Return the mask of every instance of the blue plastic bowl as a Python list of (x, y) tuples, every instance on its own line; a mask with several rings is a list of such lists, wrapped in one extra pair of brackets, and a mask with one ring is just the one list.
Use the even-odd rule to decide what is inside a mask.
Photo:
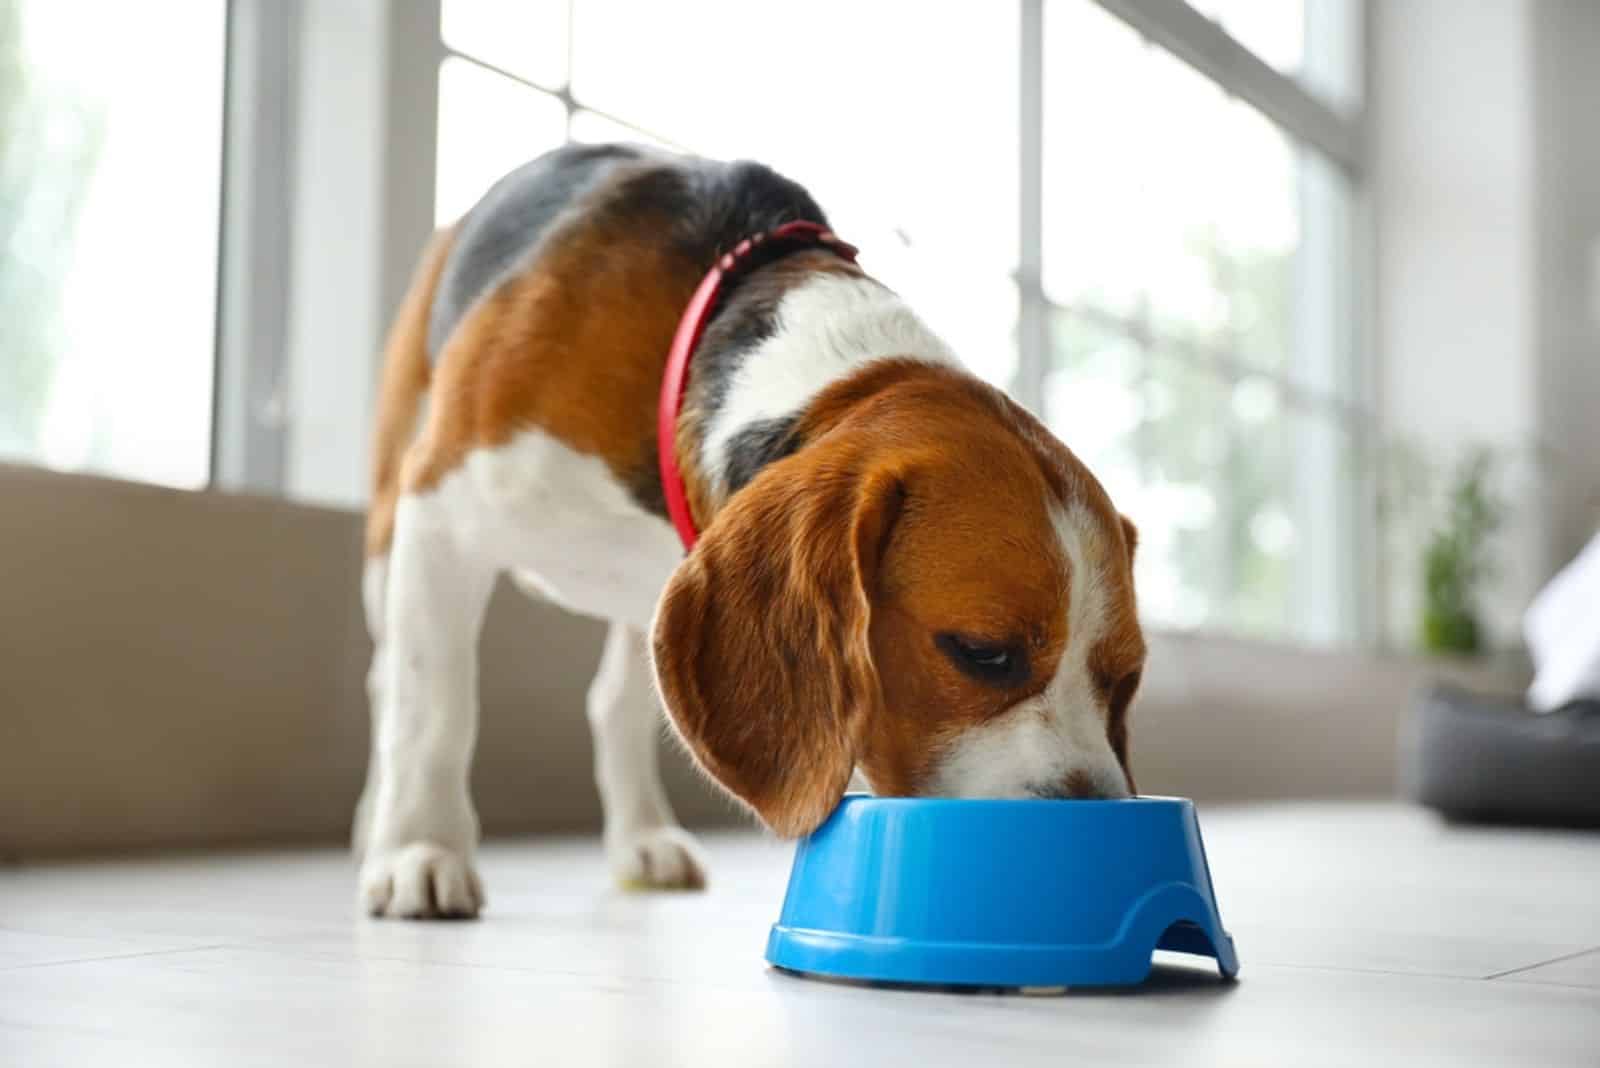
[(906, 799), (847, 796), (825, 824), (798, 845), (782, 912), (769, 937), (766, 956), (770, 964), (800, 973), (857, 980), (961, 986), (1022, 987), (1133, 985), (1147, 978), (1156, 948), (1212, 956), (1226, 978), (1239, 971), (1233, 944), (1219, 918), (1193, 803), (1186, 799), (1145, 797), (1111, 801)]

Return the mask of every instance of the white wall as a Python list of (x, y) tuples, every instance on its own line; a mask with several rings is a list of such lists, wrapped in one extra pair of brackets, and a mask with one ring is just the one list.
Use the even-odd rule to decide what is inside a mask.
[(1590, 0), (1540, 0), (1534, 25), (1537, 237), (1539, 361), (1538, 404), (1541, 430), (1550, 449), (1549, 466), (1547, 549), (1556, 564), (1570, 558), (1600, 526), (1600, 5)]
[[(1592, 316), (1584, 326), (1580, 307), (1585, 278), (1574, 266), (1599, 235), (1594, 106), (1600, 5), (1564, 0), (1392, 0), (1372, 5), (1371, 100), (1379, 409), (1385, 436), (1407, 436), (1445, 458), (1466, 442), (1482, 441), (1513, 449), (1516, 456), (1507, 484), (1514, 516), (1503, 545), (1503, 575), (1486, 606), (1493, 641), (1515, 642), (1519, 615), (1528, 598), (1569, 553), (1578, 534), (1583, 492), (1596, 486), (1596, 406), (1600, 403)], [(1392, 636), (1407, 642), (1415, 631), (1415, 547), (1392, 562), (1388, 612)]]

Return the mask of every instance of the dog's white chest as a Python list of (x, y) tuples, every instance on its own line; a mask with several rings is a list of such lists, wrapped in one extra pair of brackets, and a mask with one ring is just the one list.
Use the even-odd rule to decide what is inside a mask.
[(574, 612), (646, 628), (650, 622), (660, 593), (684, 552), (671, 524), (640, 507), (599, 458), (578, 453), (548, 434), (529, 430), (504, 446), (473, 453), (460, 475), (465, 515), (459, 514), (476, 551), (488, 553), (522, 585)]

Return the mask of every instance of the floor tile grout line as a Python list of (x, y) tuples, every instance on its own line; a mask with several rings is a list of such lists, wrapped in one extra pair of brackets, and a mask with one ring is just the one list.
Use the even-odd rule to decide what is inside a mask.
[(165, 949), (47, 961), (25, 964), (0, 967), (0, 973), (62, 966), (171, 955), (227, 948), (237, 944), (230, 942), (203, 944)]
[(1600, 946), (1593, 946), (1560, 956), (1496, 973), (1482, 977), (1486, 981), (1496, 980), (1507, 976), (1514, 975), (1550, 965), (1576, 959), (1589, 954), (1600, 952)]
[[(382, 954), (357, 953), (344, 955), (331, 951), (303, 947), (296, 951), (294, 947), (251, 942), (236, 942), (206, 948), (229, 948), (252, 951), (304, 961), (335, 964), (366, 961), (405, 965), (511, 973), (521, 975), (544, 975), (559, 979), (600, 980), (621, 979), (629, 982), (679, 984), (683, 981), (676, 977), (629, 974), (598, 973), (484, 962), (439, 960)], [(697, 979), (692, 981), (694, 985), (716, 990), (741, 990), (746, 988), (719, 983), (706, 983)]]
[(1534, 980), (1518, 978), (1510, 978), (1510, 984), (1521, 987), (1528, 988), (1582, 991), (1591, 994), (1600, 994), (1600, 987), (1580, 982), (1566, 982), (1550, 980)]
[(1381, 975), (1398, 977), (1469, 982), (1481, 981), (1481, 977), (1474, 975), (1448, 972), (1353, 966), (1333, 964), (1304, 964), (1279, 961), (1256, 961), (1252, 966), (1263, 968), (1274, 968), (1335, 973)]

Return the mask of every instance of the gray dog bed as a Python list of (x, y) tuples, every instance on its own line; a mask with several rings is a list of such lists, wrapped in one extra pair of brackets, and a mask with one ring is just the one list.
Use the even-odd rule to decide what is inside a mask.
[(1406, 795), (1452, 819), (1600, 827), (1600, 701), (1581, 701), (1544, 715), (1533, 714), (1519, 701), (1484, 697), (1441, 685), (1425, 695), (1415, 710), (1402, 744), (1401, 765)]

